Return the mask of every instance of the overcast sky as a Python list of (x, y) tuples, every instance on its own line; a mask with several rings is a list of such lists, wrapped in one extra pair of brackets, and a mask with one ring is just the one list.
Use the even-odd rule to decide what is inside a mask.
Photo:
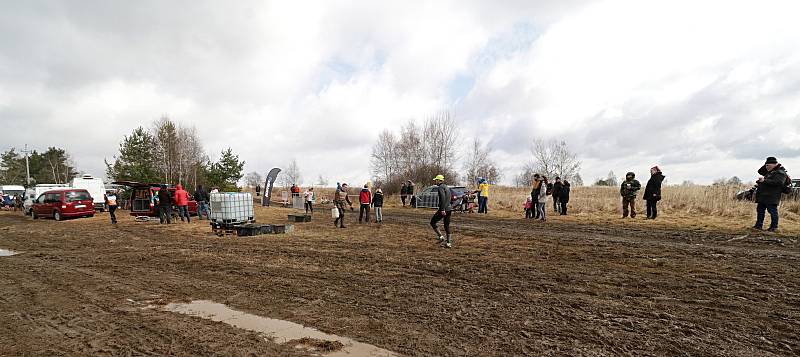
[(195, 126), (213, 159), (229, 146), (246, 162), (245, 170), (263, 173), (296, 157), (306, 184), (314, 183), (319, 174), (335, 181), (364, 182), (369, 178), (369, 151), (379, 132), (445, 109), (455, 113), (465, 148), (476, 134), (490, 142), (508, 183), (529, 157), (529, 142), (535, 137), (564, 139), (583, 159), (582, 176), (587, 183), (611, 170), (622, 176), (629, 169), (646, 179), (648, 167), (659, 164), (672, 184), (687, 180), (703, 183), (735, 175), (750, 181), (766, 156), (774, 155), (800, 178), (800, 2), (796, 1), (341, 1), (70, 1), (0, 1), (0, 150), (27, 145), (40, 150), (56, 145), (68, 149), (82, 172), (103, 175), (103, 160), (116, 154), (122, 136), (165, 115), (184, 125)]

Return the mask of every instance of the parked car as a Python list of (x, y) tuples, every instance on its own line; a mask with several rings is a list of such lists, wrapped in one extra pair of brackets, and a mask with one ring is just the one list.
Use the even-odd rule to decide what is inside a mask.
[[(437, 208), (439, 203), (438, 194), (435, 190), (437, 186), (428, 186), (418, 193), (416, 195), (416, 208)], [(455, 207), (457, 204), (457, 200), (461, 198), (467, 190), (465, 186), (450, 186), (451, 196), (451, 204)]]
[(83, 189), (63, 189), (47, 191), (39, 196), (33, 205), (32, 212), (33, 219), (37, 219), (41, 217), (51, 217), (58, 221), (70, 217), (92, 217), (95, 212), (92, 198), (88, 191)]
[[(158, 183), (144, 183), (128, 181), (115, 181), (112, 184), (130, 187), (130, 215), (138, 217), (140, 216), (159, 217), (158, 207), (156, 206), (155, 199), (161, 189), (162, 184)], [(198, 207), (197, 203), (191, 196), (188, 205), (188, 210), (190, 215), (197, 215)], [(168, 185), (169, 194), (173, 199), (176, 188)], [(173, 206), (173, 214), (177, 216), (177, 210)]]
[(97, 210), (104, 211), (107, 209), (104, 197), (106, 190), (102, 179), (93, 177), (92, 175), (85, 174), (79, 177), (75, 177), (71, 182), (70, 187), (78, 189), (84, 189), (89, 192), (94, 201), (94, 208)]
[(32, 211), (33, 205), (38, 197), (45, 192), (48, 191), (60, 189), (69, 187), (65, 184), (38, 184), (32, 188), (28, 188), (25, 192), (25, 199), (23, 203), (23, 211), (25, 215), (31, 215)]

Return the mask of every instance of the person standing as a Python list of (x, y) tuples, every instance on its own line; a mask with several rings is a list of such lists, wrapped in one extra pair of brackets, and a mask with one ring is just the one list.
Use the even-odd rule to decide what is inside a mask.
[(202, 185), (198, 185), (194, 193), (194, 198), (198, 205), (198, 219), (202, 221), (204, 214), (210, 221), (210, 215), (209, 206), (210, 198), (209, 193), (207, 193)]
[(657, 208), (657, 204), (661, 199), (661, 193), (662, 183), (665, 177), (658, 166), (655, 166), (650, 169), (651, 176), (645, 187), (643, 198), (646, 202), (647, 215), (647, 219), (656, 219), (658, 213)]
[(485, 178), (481, 178), (479, 181), (479, 187), (477, 193), (479, 194), (478, 199), (478, 213), (488, 214), (489, 185)]
[(407, 194), (410, 198), (409, 197), (411, 207), (416, 208), (416, 198), (414, 194), (414, 184), (411, 180), (407, 180)]
[(400, 190), (400, 194), (403, 207), (405, 207), (406, 206), (407, 186), (406, 182), (403, 182), (401, 187)]
[(118, 207), (118, 201), (117, 197), (116, 190), (112, 190), (107, 193), (104, 198), (105, 203), (108, 208), (112, 224), (116, 225), (117, 221), (115, 213)]
[(636, 217), (635, 203), (637, 192), (641, 189), (641, 185), (639, 181), (635, 179), (635, 174), (629, 171), (626, 175), (626, 180), (621, 185), (620, 190), (620, 194), (622, 198), (623, 208), (623, 218), (627, 218), (630, 214), (631, 219)]
[(773, 232), (777, 231), (779, 220), (778, 206), (783, 195), (786, 191), (791, 181), (784, 167), (779, 163), (775, 157), (768, 157), (764, 165), (757, 171), (761, 176), (757, 181), (757, 189), (755, 194), (757, 206), (757, 221), (753, 228), (757, 230), (762, 230), (765, 218), (765, 213), (769, 212), (771, 220), (768, 231)]
[[(431, 219), (430, 224), (437, 236), (437, 242), (440, 243), (444, 242), (446, 248), (452, 248), (452, 237), (450, 227), (452, 213), (451, 194), (449, 187), (444, 184), (444, 175), (438, 175), (434, 178), (434, 182), (437, 187), (435, 189), (438, 196), (438, 209)], [(443, 220), (446, 237), (442, 235), (438, 227), (438, 222)]]
[(305, 212), (307, 216), (310, 211), (313, 215), (313, 204), (315, 200), (315, 195), (313, 189), (313, 187), (309, 187), (307, 191), (306, 191), (304, 195), (305, 197)]
[(359, 212), (359, 223), (362, 223), (362, 219), (365, 219), (368, 224), (369, 222), (370, 207), (372, 202), (372, 195), (367, 185), (365, 184), (359, 194), (360, 209)]
[(542, 177), (541, 183), (539, 191), (537, 203), (538, 219), (542, 221), (546, 221), (546, 217), (547, 199), (548, 194), (547, 190), (548, 182), (546, 177)]
[(172, 224), (172, 207), (173, 201), (169, 194), (168, 189), (166, 185), (161, 185), (160, 189), (158, 192), (158, 204), (159, 210), (160, 224), (165, 224), (163, 223)]
[(188, 193), (181, 184), (177, 184), (175, 194), (175, 203), (178, 209), (178, 214), (181, 220), (184, 221), (184, 217), (186, 218), (186, 222), (190, 224), (190, 217), (188, 209), (188, 205), (189, 197)]
[(256, 197), (259, 197), (261, 192), (261, 188), (260, 184), (257, 184), (255, 188)]
[(533, 177), (532, 187), (531, 194), (532, 202), (532, 206), (534, 209), (534, 218), (539, 218), (538, 203), (541, 186), (541, 180), (539, 174), (534, 174)]
[(383, 218), (382, 213), (383, 202), (384, 198), (382, 190), (379, 187), (376, 191), (372, 201), (372, 204), (374, 208), (376, 217), (376, 222), (381, 223)]
[(554, 212), (561, 213), (561, 200), (560, 200), (563, 187), (563, 184), (560, 177), (555, 177), (555, 183), (553, 184), (552, 195), (553, 202)]
[(571, 184), (566, 180), (562, 180), (562, 186), (561, 193), (559, 199), (560, 201), (561, 215), (567, 215), (567, 208), (570, 198)]
[(346, 228), (344, 225), (344, 217), (345, 209), (344, 211), (345, 204), (349, 205), (351, 210), (353, 210), (352, 204), (349, 199), (347, 192), (348, 185), (346, 183), (342, 183), (336, 191), (334, 197), (334, 204), (338, 212), (338, 216), (334, 222), (334, 226), (339, 225), (339, 228)]

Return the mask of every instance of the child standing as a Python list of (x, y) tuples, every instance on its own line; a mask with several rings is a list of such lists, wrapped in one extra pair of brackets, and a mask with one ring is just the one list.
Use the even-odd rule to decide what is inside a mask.
[(524, 205), (525, 214), (525, 218), (528, 219), (533, 218), (534, 214), (533, 213), (533, 206), (532, 197), (528, 196)]
[(379, 187), (375, 193), (372, 202), (372, 204), (375, 210), (376, 220), (378, 223), (382, 222), (382, 213), (383, 199), (383, 195), (382, 191)]

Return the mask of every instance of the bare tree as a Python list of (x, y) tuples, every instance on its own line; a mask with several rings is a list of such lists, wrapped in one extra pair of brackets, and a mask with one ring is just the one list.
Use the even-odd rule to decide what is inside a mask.
[(294, 184), (299, 184), (302, 178), (301, 176), (300, 169), (297, 163), (296, 159), (292, 159), (292, 160), (286, 168), (286, 169), (281, 172), (280, 179), (281, 185), (287, 188)]
[(168, 183), (183, 183), (197, 185), (200, 172), (209, 159), (204, 150), (198, 135), (194, 127), (184, 127), (176, 123), (167, 116), (163, 116), (154, 123), (151, 132), (156, 142), (154, 150), (160, 176)]
[(534, 139), (530, 149), (533, 160), (526, 167), (537, 173), (543, 174), (551, 178), (556, 177), (560, 177), (563, 179), (571, 180), (579, 173), (581, 165), (581, 161), (577, 159), (577, 155), (568, 149), (566, 142), (553, 140), (546, 141), (541, 139)]
[(323, 187), (327, 187), (329, 183), (329, 181), (327, 178), (320, 174), (318, 177), (317, 184), (317, 186)]
[(457, 156), (457, 148), (458, 133), (457, 126), (453, 117), (450, 113), (445, 111), (432, 115), (426, 120), (423, 132), (423, 143), (428, 160), (424, 163), (441, 166), (444, 169), (453, 169)]
[(253, 171), (253, 172), (248, 173), (245, 177), (245, 182), (247, 186), (251, 188), (255, 188), (255, 187), (263, 182), (262, 177), (258, 172)]
[(467, 173), (465, 179), (467, 184), (476, 182), (479, 177), (484, 178), (491, 184), (497, 183), (501, 177), (501, 173), (494, 162), (490, 157), (491, 149), (488, 145), (483, 145), (477, 136), (473, 141), (472, 147), (464, 164), (464, 171)]
[(393, 133), (388, 130), (384, 130), (379, 136), (377, 142), (372, 146), (371, 161), (371, 167), (373, 175), (377, 178), (383, 181), (390, 181), (395, 178), (400, 163), (398, 159), (397, 149), (398, 144)]

